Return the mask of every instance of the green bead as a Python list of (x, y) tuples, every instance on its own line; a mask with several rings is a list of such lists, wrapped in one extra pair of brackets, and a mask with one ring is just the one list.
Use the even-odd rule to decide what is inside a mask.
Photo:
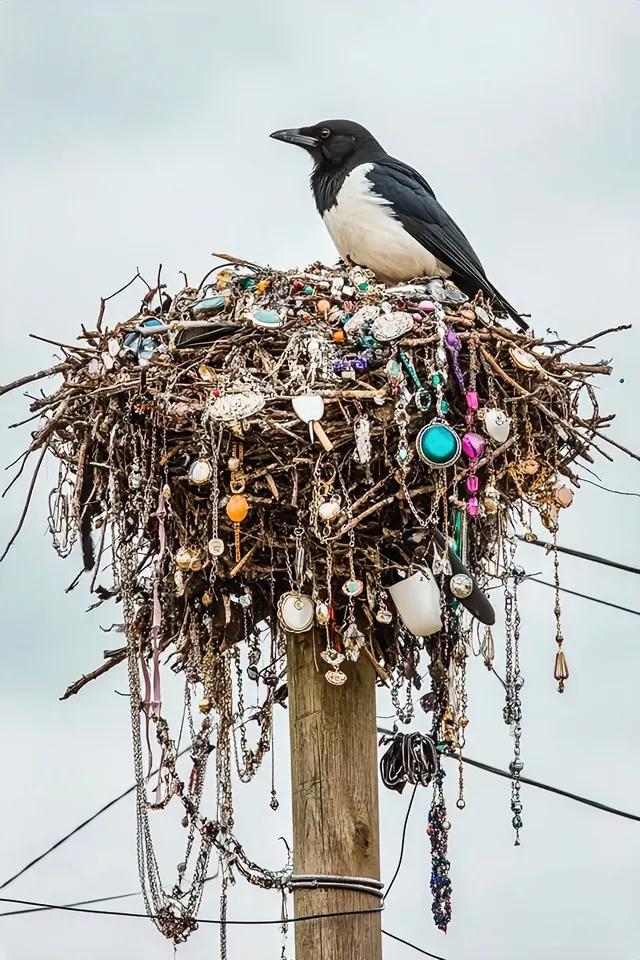
[(437, 373), (433, 373), (431, 377), (431, 381), (432, 385), (436, 386), (440, 384), (441, 380), (441, 375)]
[(305, 286), (304, 291), (303, 291), (305, 295), (312, 295), (313, 293), (313, 287), (309, 285)]
[(443, 414), (447, 413), (449, 409), (449, 402), (443, 399), (440, 404), (440, 409)]
[(368, 290), (369, 286), (368, 282), (363, 282), (358, 284), (358, 289), (364, 292)]
[(256, 285), (256, 280), (251, 277), (240, 277), (239, 284), (242, 289), (253, 289)]

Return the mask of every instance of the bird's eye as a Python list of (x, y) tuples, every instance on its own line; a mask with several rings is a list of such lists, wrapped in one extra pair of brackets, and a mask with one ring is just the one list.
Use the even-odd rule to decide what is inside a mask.
[(331, 134), (331, 132), (329, 128), (324, 128), (320, 131), (320, 135), (319, 135), (321, 139), (327, 139)]

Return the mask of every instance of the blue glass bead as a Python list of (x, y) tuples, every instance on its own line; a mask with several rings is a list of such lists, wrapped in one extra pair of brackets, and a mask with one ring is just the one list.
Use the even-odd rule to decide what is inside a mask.
[(448, 466), (456, 462), (460, 454), (461, 442), (456, 432), (444, 423), (434, 422), (423, 428), (419, 433), (416, 439), (416, 447), (419, 457), (430, 466), (439, 467)]
[(312, 295), (313, 293), (313, 287), (308, 285), (304, 287), (304, 294), (307, 295)]

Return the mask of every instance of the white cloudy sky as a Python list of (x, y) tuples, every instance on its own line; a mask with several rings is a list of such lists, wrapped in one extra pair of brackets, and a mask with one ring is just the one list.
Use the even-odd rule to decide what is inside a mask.
[[(151, 276), (161, 261), (170, 283), (182, 267), (195, 276), (205, 272), (215, 248), (284, 267), (334, 255), (307, 191), (307, 161), (301, 153), (266, 139), (271, 129), (345, 115), (369, 125), (388, 149), (419, 167), (469, 235), (494, 280), (520, 309), (533, 313), (538, 331), (550, 327), (569, 337), (635, 318), (638, 238), (637, 114), (640, 5), (636, 0), (484, 0), (395, 0), (246, 3), (150, 0), (0, 0), (0, 122), (2, 313), (0, 383), (49, 363), (50, 348), (27, 338), (29, 331), (68, 340), (95, 316), (98, 298), (126, 281), (137, 265)], [(446, 938), (432, 928), (427, 887), (426, 794), (414, 808), (404, 866), (385, 913), (386, 928), (452, 960), (490, 957), (495, 960), (638, 958), (640, 950), (637, 880), (640, 846), (638, 825), (526, 788), (522, 847), (512, 848), (507, 783), (470, 770), (465, 813), (452, 812), (454, 919)], [(100, 661), (110, 614), (87, 617), (84, 587), (64, 595), (78, 565), (54, 558), (45, 534), (46, 487), (55, 481), (51, 464), (18, 544), (1, 572), (3, 639), (0, 710), (2, 761), (0, 881), (131, 781), (126, 701), (114, 694), (126, 678), (114, 675), (70, 702), (57, 701), (68, 682)], [(556, 695), (550, 675), (554, 652), (551, 592), (531, 583), (523, 590), (524, 754), (528, 774), (639, 812), (637, 683), (640, 655), (637, 618), (569, 597), (564, 600), (566, 648), (572, 675), (564, 698)], [(65, 902), (136, 889), (133, 806), (125, 801), (5, 891), (7, 896)], [(0, 960), (171, 959), (172, 950), (146, 921), (48, 914), (0, 919)], [(638, 565), (638, 502), (585, 487), (563, 524), (561, 542)], [(477, 661), (470, 666), (469, 754), (506, 767), (510, 743), (501, 719), (500, 688)], [(612, 434), (638, 446), (636, 376), (640, 350), (636, 331), (600, 344), (593, 357), (615, 357), (616, 375), (602, 388), (602, 405), (620, 414)], [(266, 805), (266, 784), (238, 793), (238, 831), (255, 858), (277, 865), (283, 854), (276, 837), (289, 834), (287, 803), (274, 818)], [(640, 608), (635, 577), (570, 559), (562, 565), (565, 586)], [(383, 860), (386, 877), (394, 867), (407, 797), (382, 796)], [(278, 935), (268, 929), (231, 931), (231, 956), (279, 957)], [(230, 916), (273, 917), (279, 908), (275, 898), (240, 887), (233, 894)], [(638, 464), (620, 458), (599, 471), (605, 484), (624, 489), (640, 489)], [(218, 956), (215, 930), (203, 927), (181, 953), (186, 960)], [(28, 434), (12, 430), (1, 436), (1, 460), (8, 463), (24, 447)], [(19, 493), (1, 503), (0, 534), (9, 537), (20, 508)], [(22, 418), (27, 401), (14, 394), (0, 404), (2, 424)], [(541, 551), (524, 547), (520, 559), (529, 570), (551, 570)], [(175, 862), (173, 831), (159, 829), (169, 877)], [(280, 724), (279, 763), (282, 794), (286, 799), (286, 727)], [(414, 952), (386, 940), (385, 960), (410, 960)], [(217, 916), (216, 884), (210, 884), (202, 914)]]

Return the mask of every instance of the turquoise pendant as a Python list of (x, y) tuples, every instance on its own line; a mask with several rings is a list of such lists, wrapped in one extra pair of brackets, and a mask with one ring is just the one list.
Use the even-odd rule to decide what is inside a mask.
[(250, 315), (253, 325), (257, 327), (268, 328), (277, 328), (283, 325), (283, 321), (280, 315), (275, 310), (261, 309), (260, 308), (254, 310)]
[(433, 467), (448, 467), (457, 461), (460, 455), (461, 447), (461, 441), (456, 432), (444, 423), (440, 422), (434, 422), (421, 429), (416, 439), (416, 447), (418, 455), (422, 461)]

